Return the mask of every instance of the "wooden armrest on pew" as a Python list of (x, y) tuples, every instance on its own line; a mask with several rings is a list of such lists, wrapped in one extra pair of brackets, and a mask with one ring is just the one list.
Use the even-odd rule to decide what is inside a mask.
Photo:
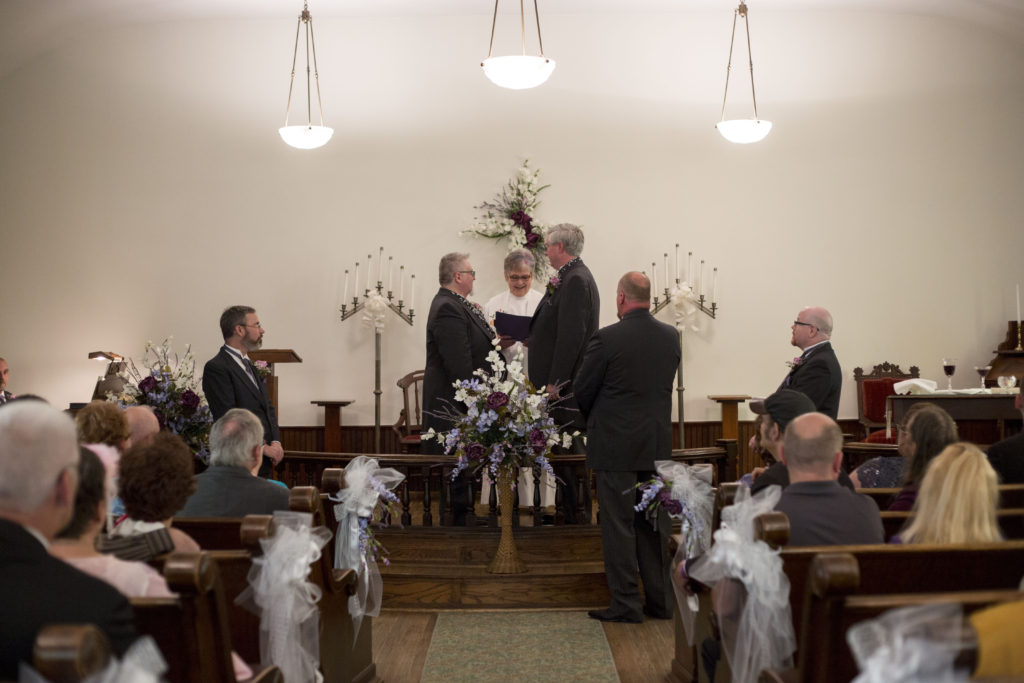
[(73, 683), (100, 672), (107, 667), (111, 659), (111, 648), (107, 636), (94, 624), (55, 624), (44, 626), (37, 634), (33, 651), (33, 668), (50, 683)]
[[(207, 552), (194, 553), (173, 553), (167, 557), (163, 572), (169, 586), (178, 596), (173, 598), (135, 598), (131, 600), (138, 632), (154, 638), (168, 665), (167, 680), (173, 682), (232, 683), (236, 682), (231, 655), (232, 644), (228, 624), (228, 607), (217, 563)], [(283, 683), (282, 675), (278, 667), (268, 667), (261, 670), (254, 669), (252, 681), (262, 683)]]

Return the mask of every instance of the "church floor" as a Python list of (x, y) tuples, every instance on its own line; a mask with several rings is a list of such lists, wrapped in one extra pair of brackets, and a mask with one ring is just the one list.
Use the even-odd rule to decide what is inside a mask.
[[(378, 677), (386, 683), (413, 683), (420, 680), (437, 616), (437, 611), (411, 611), (386, 609), (375, 619), (373, 628), (374, 654)], [(673, 622), (669, 620), (646, 620), (641, 624), (605, 623), (603, 627), (620, 681), (624, 683), (658, 682), (668, 681), (673, 653)]]

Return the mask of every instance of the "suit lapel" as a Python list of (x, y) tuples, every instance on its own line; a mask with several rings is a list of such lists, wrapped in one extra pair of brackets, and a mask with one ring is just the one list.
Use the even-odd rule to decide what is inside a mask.
[(229, 367), (229, 371), (233, 373), (239, 380), (255, 397), (261, 401), (265, 398), (262, 387), (257, 387), (245, 372), (238, 364), (230, 352), (222, 348), (221, 352), (224, 356), (225, 361)]

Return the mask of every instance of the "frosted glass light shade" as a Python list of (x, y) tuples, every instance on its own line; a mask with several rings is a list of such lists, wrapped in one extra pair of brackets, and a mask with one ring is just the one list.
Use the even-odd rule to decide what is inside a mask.
[(334, 133), (332, 128), (321, 126), (293, 125), (279, 128), (279, 134), (287, 145), (300, 149), (313, 149), (321, 147), (329, 141)]
[(492, 57), (485, 59), (482, 63), (483, 70), (489, 80), (500, 87), (511, 89), (526, 89), (538, 86), (547, 81), (556, 66), (555, 61), (546, 57), (536, 56), (515, 55), (511, 56)]
[(765, 138), (772, 128), (772, 122), (758, 119), (738, 119), (734, 120), (724, 120), (717, 123), (716, 127), (722, 136), (730, 142), (744, 144), (757, 142)]

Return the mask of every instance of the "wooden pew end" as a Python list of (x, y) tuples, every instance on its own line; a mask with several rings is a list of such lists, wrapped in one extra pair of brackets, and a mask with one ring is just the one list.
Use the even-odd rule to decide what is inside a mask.
[(55, 683), (78, 681), (88, 676), (102, 671), (110, 662), (111, 650), (108, 638), (97, 626), (90, 624), (57, 624), (43, 627), (37, 635), (33, 653), (33, 666), (44, 678)]

